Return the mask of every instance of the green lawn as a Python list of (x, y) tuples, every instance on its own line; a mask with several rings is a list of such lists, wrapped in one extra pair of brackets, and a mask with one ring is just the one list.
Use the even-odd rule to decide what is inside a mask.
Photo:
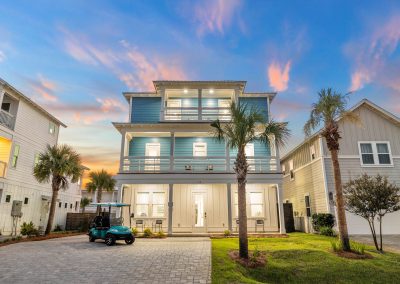
[(249, 245), (250, 251), (256, 247), (260, 250), (267, 252), (267, 263), (265, 267), (253, 269), (247, 269), (229, 259), (228, 252), (238, 248), (238, 238), (212, 239), (212, 283), (338, 283), (400, 283), (400, 255), (392, 253), (379, 254), (374, 251), (373, 247), (367, 247), (367, 252), (373, 255), (374, 259), (354, 260), (341, 258), (330, 252), (331, 248), (330, 242), (334, 238), (309, 234), (293, 233), (287, 238), (269, 238), (249, 239)]

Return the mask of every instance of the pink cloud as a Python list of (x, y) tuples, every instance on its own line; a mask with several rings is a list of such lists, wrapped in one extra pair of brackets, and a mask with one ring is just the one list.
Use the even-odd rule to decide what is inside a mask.
[(284, 91), (288, 88), (289, 78), (289, 74), (291, 67), (291, 61), (289, 60), (284, 66), (277, 62), (273, 62), (269, 65), (268, 70), (268, 77), (270, 86), (276, 91), (280, 92)]
[(374, 26), (368, 30), (363, 37), (353, 40), (347, 43), (344, 48), (345, 54), (349, 57), (352, 62), (351, 82), (350, 91), (355, 91), (361, 89), (367, 84), (375, 81), (390, 87), (397, 86), (395, 81), (399, 81), (397, 77), (390, 74), (391, 70), (393, 71), (393, 63), (390, 59), (391, 56), (398, 47), (400, 42), (400, 14), (396, 14), (387, 20), (374, 22)]
[[(201, 36), (207, 33), (217, 33), (224, 34), (225, 29), (231, 25), (234, 20), (234, 16), (235, 16), (242, 5), (242, 0), (214, 0), (216, 1), (207, 0), (205, 1), (202, 1), (195, 7), (194, 14), (196, 21), (198, 24), (197, 32), (199, 36)], [(239, 20), (238, 23), (243, 26), (243, 22)]]
[(153, 90), (153, 80), (181, 80), (186, 79), (185, 73), (179, 61), (175, 60), (173, 56), (169, 56), (165, 58), (155, 55), (149, 56), (142, 52), (136, 47), (131, 45), (125, 40), (120, 41), (113, 49), (92, 44), (87, 38), (70, 32), (64, 29), (63, 31), (64, 35), (63, 40), (65, 50), (71, 56), (78, 61), (89, 65), (98, 66), (103, 66), (110, 70), (120, 80), (130, 89)]
[(38, 74), (38, 78), (36, 79), (28, 79), (28, 83), (30, 87), (35, 93), (39, 95), (39, 97), (35, 97), (35, 95), (33, 98), (39, 101), (55, 102), (58, 99), (55, 93), (57, 91), (57, 87), (56, 83), (46, 78), (41, 74)]

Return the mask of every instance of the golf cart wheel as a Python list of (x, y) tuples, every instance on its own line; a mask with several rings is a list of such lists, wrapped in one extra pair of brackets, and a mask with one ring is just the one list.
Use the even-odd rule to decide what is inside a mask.
[(115, 236), (114, 236), (111, 234), (107, 234), (105, 238), (105, 242), (107, 246), (111, 246), (115, 244), (116, 240)]
[(129, 237), (125, 239), (125, 243), (128, 245), (131, 245), (135, 240), (136, 239), (132, 236)]
[(95, 242), (96, 238), (91, 235), (93, 234), (89, 234), (89, 242)]

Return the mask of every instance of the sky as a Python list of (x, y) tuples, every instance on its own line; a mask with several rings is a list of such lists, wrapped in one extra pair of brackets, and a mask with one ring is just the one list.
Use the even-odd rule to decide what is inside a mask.
[(104, 168), (115, 174), (118, 165), (121, 136), (112, 126), (111, 121), (124, 122), (128, 121), (128, 105), (122, 95), (123, 91), (153, 91), (152, 80), (247, 80), (246, 91), (274, 91), (279, 93), (271, 106), (272, 116), (278, 121), (288, 121), (292, 136), (284, 153), (304, 139), (302, 128), (309, 115), (311, 104), (316, 101), (319, 89), (330, 87), (344, 94), (349, 92), (349, 108), (365, 97), (395, 114), (400, 115), (400, 1), (312, 1), (212, 0), (194, 1), (93, 1), (18, 1), (0, 0), (0, 77), (5, 80), (44, 107), (69, 126), (60, 132), (60, 142), (70, 144), (82, 155), (85, 165), (94, 170)]

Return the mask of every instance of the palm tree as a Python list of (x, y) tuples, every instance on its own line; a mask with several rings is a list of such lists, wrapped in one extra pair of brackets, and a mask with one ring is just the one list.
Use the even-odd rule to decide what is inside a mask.
[(92, 201), (88, 197), (84, 197), (81, 199), (80, 206), (82, 209), (82, 213), (86, 212), (85, 211), (85, 207), (89, 205)]
[(52, 190), (52, 196), (49, 216), (47, 226), (45, 232), (46, 235), (50, 233), (53, 223), (55, 213), (56, 203), (58, 196), (59, 189), (66, 190), (69, 186), (70, 182), (74, 183), (78, 182), (83, 173), (84, 168), (81, 164), (81, 156), (68, 145), (55, 145), (53, 146), (47, 145), (46, 152), (40, 153), (38, 161), (33, 170), (33, 175), (39, 183), (46, 183), (51, 182)]
[(262, 113), (255, 108), (248, 109), (246, 105), (242, 104), (237, 104), (233, 102), (230, 106), (231, 116), (230, 121), (221, 123), (218, 119), (211, 123), (214, 135), (219, 141), (225, 141), (230, 148), (238, 150), (234, 170), (235, 171), (238, 185), (238, 200), (239, 234), (239, 254), (241, 258), (248, 258), (247, 216), (246, 211), (246, 189), (247, 175), (249, 167), (245, 153), (245, 148), (246, 144), (251, 143), (255, 141), (259, 141), (268, 146), (273, 138), (278, 146), (283, 146), (290, 135), (290, 132), (287, 127), (287, 123), (280, 123), (272, 120), (267, 122)]
[(359, 117), (352, 112), (346, 110), (347, 100), (347, 95), (343, 95), (334, 91), (330, 88), (327, 89), (322, 89), (318, 94), (319, 97), (318, 102), (313, 104), (309, 119), (304, 126), (304, 131), (307, 137), (311, 135), (311, 131), (317, 128), (321, 124), (323, 124), (323, 128), (321, 134), (326, 140), (327, 146), (331, 154), (334, 173), (337, 212), (338, 216), (338, 226), (340, 238), (342, 245), (344, 251), (351, 251), (347, 227), (345, 212), (343, 193), (340, 169), (338, 157), (340, 134), (338, 120), (341, 119), (345, 119), (354, 122), (359, 122)]
[[(91, 181), (86, 184), (86, 189), (90, 192), (96, 192), (97, 190), (97, 201), (99, 204), (102, 200), (102, 192), (103, 190), (107, 191), (111, 191), (114, 190), (116, 184), (116, 180), (113, 178), (111, 174), (106, 171), (107, 170), (101, 169), (103, 170), (90, 172), (89, 177)], [(101, 210), (101, 206), (98, 206), (97, 211), (98, 214)]]

